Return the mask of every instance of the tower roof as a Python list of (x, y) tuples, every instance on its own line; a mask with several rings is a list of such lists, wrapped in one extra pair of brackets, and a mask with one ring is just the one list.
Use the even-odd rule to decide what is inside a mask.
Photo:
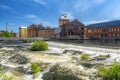
[(62, 14), (60, 18), (61, 19), (69, 19), (67, 14)]

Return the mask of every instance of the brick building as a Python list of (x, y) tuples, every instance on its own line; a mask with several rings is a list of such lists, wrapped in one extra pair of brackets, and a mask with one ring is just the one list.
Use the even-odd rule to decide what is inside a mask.
[(28, 37), (38, 37), (38, 32), (42, 27), (42, 23), (41, 25), (37, 25), (33, 24), (28, 27), (27, 26), (27, 31), (28, 33), (27, 32)]
[(110, 21), (101, 23), (91, 24), (85, 27), (87, 27), (85, 30), (85, 38), (88, 39), (120, 39), (120, 20), (115, 20), (117, 21)]
[(66, 14), (62, 14), (62, 15), (59, 20), (59, 26), (61, 26), (67, 23), (69, 23), (69, 20), (67, 15)]
[(42, 28), (44, 29), (40, 29), (38, 33), (39, 38), (40, 37), (47, 38), (55, 38), (55, 29), (48, 29)]
[(83, 24), (76, 19), (72, 21), (67, 23), (60, 26), (61, 28), (61, 35), (60, 33), (61, 37), (69, 37), (73, 38), (77, 37), (79, 39), (83, 39), (84, 37), (84, 28), (85, 28), (84, 24)]

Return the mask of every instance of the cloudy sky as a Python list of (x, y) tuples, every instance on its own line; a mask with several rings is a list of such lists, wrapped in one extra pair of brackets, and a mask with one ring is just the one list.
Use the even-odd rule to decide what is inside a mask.
[(0, 0), (0, 30), (4, 30), (6, 22), (8, 22), (9, 30), (9, 31), (13, 30), (14, 32), (18, 32), (19, 25), (20, 26), (27, 26), (31, 24), (41, 24), (41, 23), (46, 26), (57, 27), (58, 27), (58, 20), (61, 14), (64, 13), (68, 14), (70, 19), (72, 20), (74, 19), (78, 19), (78, 20), (86, 25), (90, 23), (103, 22), (103, 21), (116, 20), (120, 19), (120, 0)]

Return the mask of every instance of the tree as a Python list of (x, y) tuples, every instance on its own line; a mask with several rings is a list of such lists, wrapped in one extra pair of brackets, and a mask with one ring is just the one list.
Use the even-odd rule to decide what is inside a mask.
[(11, 33), (7, 31), (8, 32), (3, 33), (4, 35), (4, 37), (11, 37), (13, 35)]

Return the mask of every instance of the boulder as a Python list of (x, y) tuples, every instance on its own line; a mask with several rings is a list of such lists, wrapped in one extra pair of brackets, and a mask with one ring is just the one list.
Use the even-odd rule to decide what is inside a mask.
[(26, 58), (26, 57), (22, 55), (17, 54), (8, 59), (13, 63), (20, 64), (25, 64), (29, 62), (28, 58)]

